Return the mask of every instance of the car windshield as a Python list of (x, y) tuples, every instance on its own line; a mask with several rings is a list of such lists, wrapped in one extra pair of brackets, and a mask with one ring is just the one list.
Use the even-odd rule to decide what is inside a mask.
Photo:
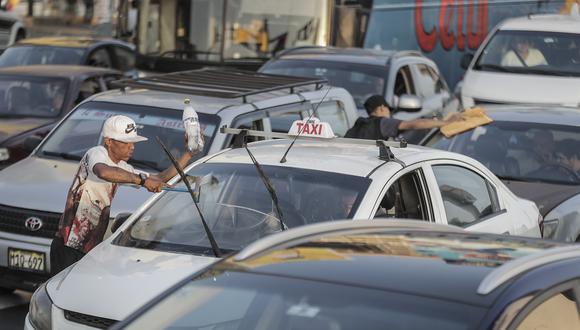
[(82, 58), (86, 50), (80, 48), (44, 46), (14, 46), (5, 50), (0, 57), (0, 67), (4, 67), (30, 65), (42, 64), (65, 65), (77, 65), (81, 64)]
[(489, 42), (477, 60), (473, 70), (503, 72), (521, 74), (534, 74), (554, 76), (580, 76), (580, 34), (562, 33), (535, 31), (498, 31)]
[[(193, 167), (188, 173), (195, 190), (202, 213), (216, 239), (219, 247), (225, 251), (238, 250), (262, 237), (281, 230), (281, 226), (272, 199), (253, 164), (206, 163)], [(262, 165), (264, 171), (269, 178), (277, 195), (285, 226), (289, 228), (311, 223), (351, 218), (370, 183), (370, 179), (362, 177), (297, 168)], [(190, 194), (178, 191), (169, 191), (157, 200), (117, 239), (116, 244), (124, 246), (212, 255), (212, 251)], [(178, 184), (175, 189), (184, 189), (184, 184)]]
[[(337, 329), (345, 330), (356, 329), (469, 329), (478, 324), (486, 310), (476, 306), (433, 298), (365, 287), (363, 282), (360, 286), (355, 286), (304, 279), (234, 271), (221, 271), (213, 269), (188, 282), (163, 298), (132, 321), (125, 329), (142, 329), (146, 328), (165, 329)], [(293, 254), (289, 254), (288, 258), (295, 258)]]
[(20, 76), (6, 76), (0, 76), (0, 117), (55, 117), (59, 115), (63, 107), (67, 90), (68, 83), (65, 79), (32, 77)]
[[(136, 167), (149, 172), (157, 172), (167, 168), (172, 164), (155, 138), (159, 137), (174, 155), (180, 155), (185, 149), (184, 143), (185, 138), (183, 124), (181, 119), (182, 111), (143, 106), (92, 101), (82, 104), (69, 116), (56, 129), (43, 143), (36, 155), (40, 157), (54, 157), (80, 160), (87, 150), (102, 143), (101, 129), (105, 120), (109, 117), (120, 114), (132, 118), (137, 124), (139, 135), (147, 137), (148, 141), (136, 143), (134, 153), (128, 163)], [(193, 159), (199, 158), (207, 153), (220, 119), (216, 116), (198, 113), (200, 123), (204, 131), (205, 143), (204, 153), (198, 153)]]
[(580, 127), (518, 122), (496, 121), (488, 125), (479, 127), (448, 139), (439, 133), (429, 140), (426, 144), (431, 147), (457, 152), (475, 158), (486, 166), (496, 175), (501, 178), (522, 181), (532, 181), (561, 184), (580, 184), (580, 148)]
[(268, 64), (260, 71), (266, 73), (311, 77), (319, 77), (326, 78), (330, 85), (344, 88), (351, 93), (355, 101), (357, 108), (364, 108), (363, 105), (367, 98), (374, 94), (384, 95), (385, 91), (385, 78), (388, 77), (388, 68), (385, 66), (377, 66), (348, 63), (324, 61), (312, 60), (291, 60), (279, 59)]

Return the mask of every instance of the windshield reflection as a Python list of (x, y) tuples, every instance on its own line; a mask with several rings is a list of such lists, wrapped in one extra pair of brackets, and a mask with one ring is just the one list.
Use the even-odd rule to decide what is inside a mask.
[(67, 90), (67, 82), (62, 79), (51, 79), (31, 77), (13, 76), (4, 76), (0, 78), (0, 117), (55, 117), (59, 115), (63, 107)]

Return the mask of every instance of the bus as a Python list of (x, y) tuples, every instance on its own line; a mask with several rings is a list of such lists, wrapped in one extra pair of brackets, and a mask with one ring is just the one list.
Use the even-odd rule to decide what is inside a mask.
[(506, 18), (541, 13), (569, 13), (574, 2), (579, 0), (412, 0), (374, 0), (363, 46), (367, 48), (405, 50), (419, 50), (436, 62), (441, 72), (450, 86), (455, 86), (461, 79), (464, 72), (460, 65), (462, 57), (467, 53), (474, 53), (486, 37), (488, 33), (497, 23)]
[(343, 46), (361, 47), (372, 1), (334, 0), (141, 0), (125, 0), (120, 2), (116, 36), (136, 43), (138, 54), (138, 65), (141, 69), (164, 72), (218, 65), (255, 70), (266, 60), (283, 49), (304, 46), (326, 46), (332, 44)]

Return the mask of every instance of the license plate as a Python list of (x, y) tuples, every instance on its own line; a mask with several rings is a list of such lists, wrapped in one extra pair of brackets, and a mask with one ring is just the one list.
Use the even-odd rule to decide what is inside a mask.
[(26, 250), (8, 248), (8, 264), (10, 268), (21, 270), (41, 272), (45, 272), (45, 253), (41, 252)]

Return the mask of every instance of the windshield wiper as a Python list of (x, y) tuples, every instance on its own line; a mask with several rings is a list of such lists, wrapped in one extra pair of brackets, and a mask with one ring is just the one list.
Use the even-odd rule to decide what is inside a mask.
[(81, 160), (82, 157), (78, 155), (63, 152), (43, 151), (42, 150), (42, 154), (47, 156), (63, 158), (63, 159), (72, 160)]
[(158, 172), (161, 172), (161, 168), (160, 170), (158, 163), (153, 161), (136, 159), (130, 159), (128, 162), (129, 164), (141, 167), (146, 167), (150, 169), (154, 170)]
[(171, 161), (177, 172), (186, 186), (188, 190), (200, 217), (203, 226), (213, 251), (216, 258), (221, 258), (221, 253), (214, 236), (206, 222), (197, 202), (195, 195), (191, 187), (189, 180), (187, 180), (187, 177), (182, 168), (180, 167), (178, 162), (163, 143), (157, 135), (156, 139), (160, 145)]
[[(280, 208), (278, 198), (274, 188), (270, 180), (257, 160), (248, 148), (244, 140), (244, 147), (249, 155), (255, 167), (260, 178), (266, 187), (267, 191), (268, 191), (277, 213), (277, 217), (280, 223), (281, 230), (284, 231), (286, 226), (283, 221), (283, 214)], [(242, 139), (246, 140), (245, 139), (245, 131), (240, 134), (243, 134)]]

